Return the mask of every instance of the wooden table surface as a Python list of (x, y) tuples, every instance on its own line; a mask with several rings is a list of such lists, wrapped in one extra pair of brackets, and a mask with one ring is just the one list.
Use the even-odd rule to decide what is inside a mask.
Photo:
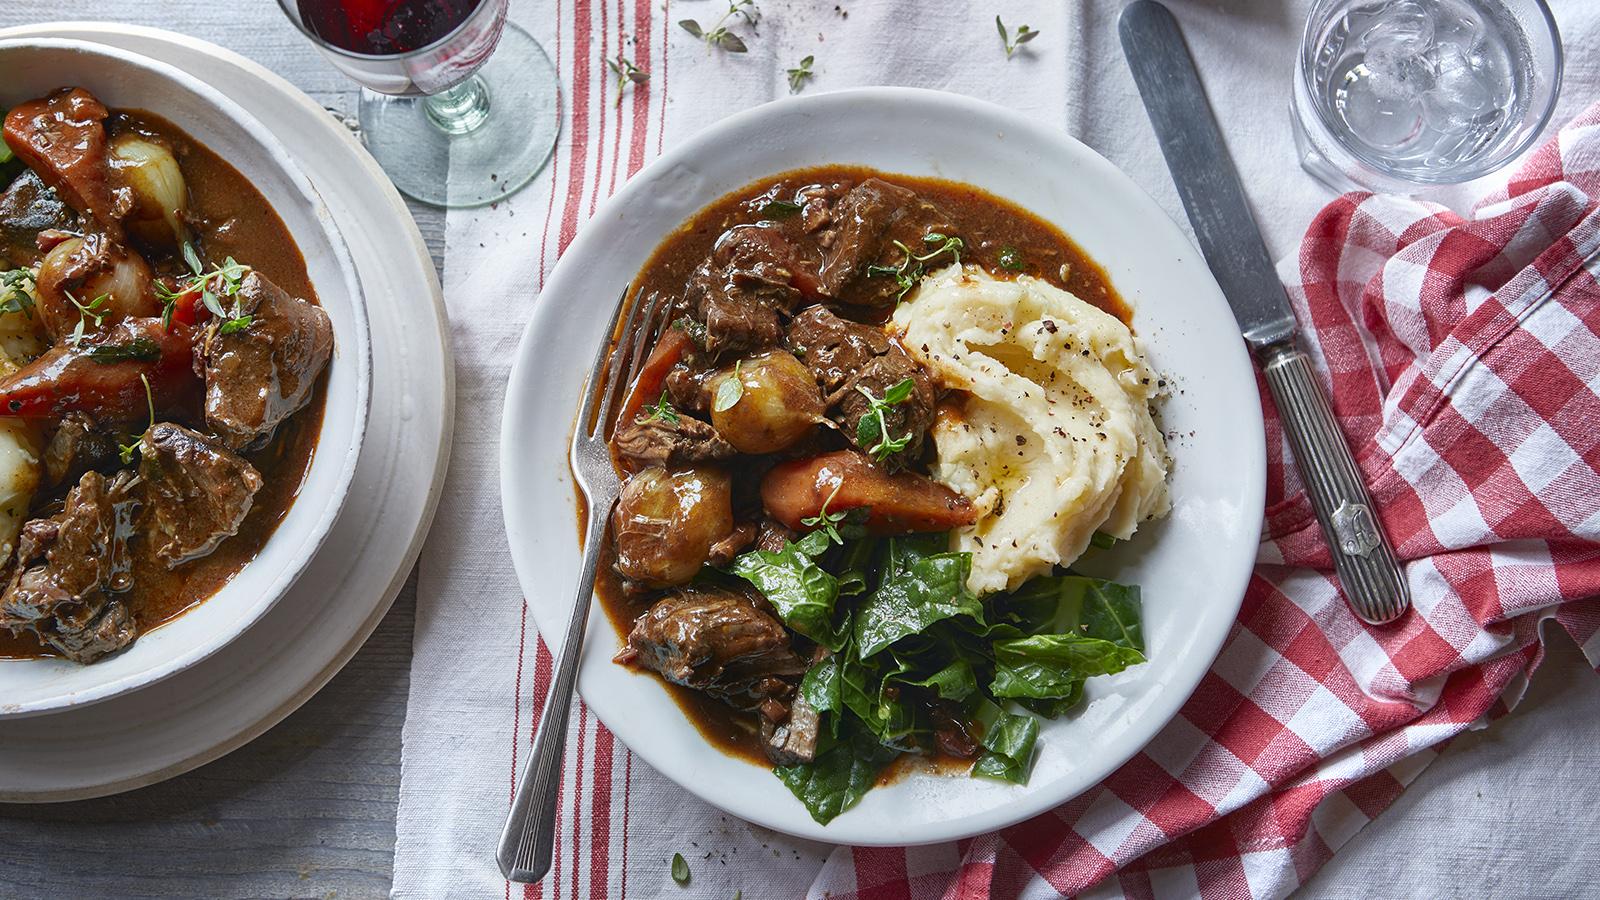
[[(389, 893), (415, 600), (414, 577), (361, 653), (307, 705), (247, 747), (185, 776), (113, 798), (46, 806), (0, 805), (0, 897), (381, 897)], [(1442, 891), (1478, 884), (1484, 891), (1565, 895), (1565, 886), (1593, 892), (1598, 862), (1552, 871), (1546, 828), (1503, 829), (1492, 845), (1459, 839), (1461, 822), (1484, 816), (1548, 824), (1591, 822), (1600, 792), (1592, 778), (1579, 777), (1600, 736), (1600, 685), (1569, 641), (1557, 636), (1546, 664), (1518, 712), (1491, 730), (1465, 735), (1382, 817), (1352, 840), (1304, 891), (1309, 896), (1365, 897), (1377, 893), (1396, 865), (1435, 871)], [(272, 0), (217, 2), (166, 0), (84, 0), (70, 12), (73, 18), (114, 20), (169, 28), (228, 46), (270, 67), (330, 108), (352, 110), (357, 92), (291, 27)], [(54, 19), (56, 7), (33, 0), (0, 0), (0, 28)], [(444, 216), (438, 209), (411, 207), (437, 264), (442, 266)], [(1530, 746), (1552, 760), (1529, 765)]]

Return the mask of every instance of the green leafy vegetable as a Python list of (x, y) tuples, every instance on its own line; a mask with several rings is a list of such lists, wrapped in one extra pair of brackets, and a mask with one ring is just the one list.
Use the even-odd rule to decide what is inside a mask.
[(933, 623), (959, 615), (981, 618), (983, 605), (965, 587), (971, 564), (971, 554), (943, 551), (945, 536), (888, 538), (888, 559), (882, 581), (860, 606), (855, 618), (855, 641), (862, 658), (870, 657), (902, 638), (923, 632)]
[(845, 633), (833, 623), (835, 602), (838, 595), (838, 580), (825, 571), (794, 542), (779, 551), (753, 550), (740, 555), (733, 562), (730, 571), (753, 584), (763, 594), (786, 625), (831, 650), (842, 649)]
[(1039, 728), (1037, 719), (1030, 716), (1010, 713), (990, 701), (982, 701), (977, 711), (977, 719), (983, 730), (981, 744), (987, 751), (975, 763), (972, 774), (1020, 784), (1027, 780)]
[(1086, 677), (1116, 673), (1146, 660), (1140, 651), (1104, 640), (1071, 634), (1039, 634), (1026, 637), (994, 641), (993, 645), (996, 669), (989, 691), (996, 697), (1041, 699), (1046, 700), (1064, 698), (1081, 689), (1081, 680)]
[(882, 746), (871, 734), (858, 730), (837, 739), (824, 730), (820, 738), (816, 760), (809, 764), (775, 768), (775, 774), (803, 803), (815, 821), (825, 824), (856, 803), (872, 787), (882, 770), (899, 755), (899, 751)]
[(690, 879), (690, 871), (687, 863), (681, 853), (675, 852), (671, 860), (670, 871), (672, 879), (680, 886), (686, 885)]
[(959, 702), (963, 701), (978, 691), (978, 684), (972, 663), (964, 657), (956, 656), (949, 664), (930, 675), (920, 679), (901, 679), (904, 683), (914, 686), (931, 688), (940, 698)]

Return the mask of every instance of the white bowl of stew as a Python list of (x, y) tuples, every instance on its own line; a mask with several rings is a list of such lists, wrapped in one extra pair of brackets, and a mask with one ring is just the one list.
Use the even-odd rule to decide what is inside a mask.
[[(167, 677), (221, 650), (264, 614), (293, 585), (335, 523), (353, 476), (368, 421), (371, 362), (365, 301), (345, 244), (321, 198), (283, 146), (238, 104), (191, 76), (155, 60), (99, 44), (66, 40), (0, 41), (0, 64), (8, 74), (0, 93), (0, 109), (8, 109), (67, 87), (83, 88), (112, 112), (104, 126), (112, 138), (137, 132), (169, 148), (182, 171), (188, 196), (180, 232), (205, 249), (203, 266), (213, 270), (232, 257), (295, 301), (318, 305), (333, 337), (331, 353), (293, 412), (253, 442), (231, 447), (260, 473), (260, 485), (233, 533), (196, 558), (157, 566), (132, 550), (126, 601), (136, 638), (112, 652), (76, 662), (27, 631), (15, 636), (0, 629), (0, 718), (34, 715), (105, 700)], [(157, 275), (182, 288), (188, 275), (165, 254), (184, 255), (174, 248), (144, 254)], [(180, 415), (151, 401), (151, 423)], [(235, 328), (248, 334), (250, 316), (239, 316)], [(224, 289), (225, 281), (188, 282)], [(131, 224), (120, 240), (135, 243)]]
[[(1170, 722), (1213, 662), (1238, 612), (1258, 544), (1265, 480), (1264, 432), (1252, 367), (1227, 304), (1204, 262), (1177, 226), (1140, 188), (1102, 157), (1069, 136), (990, 104), (947, 93), (897, 88), (869, 88), (781, 100), (722, 120), (660, 156), (604, 205), (571, 244), (547, 282), (513, 365), (502, 435), (502, 496), (513, 560), (541, 634), (564, 634), (579, 566), (576, 490), (566, 462), (569, 430), (552, 426), (574, 420), (588, 366), (618, 293), (648, 268), (647, 285), (681, 280), (717, 231), (750, 220), (752, 205), (721, 202), (731, 195), (753, 197), (788, 172), (803, 184), (821, 167), (863, 167), (822, 177), (882, 177), (958, 207), (963, 184), (1065, 235), (1087, 260), (1063, 251), (1079, 277), (1060, 276), (1064, 286), (1091, 299), (1102, 280), (1125, 302), (1151, 363), (1172, 385), (1160, 412), (1171, 458), (1169, 516), (1141, 527), (1132, 540), (1079, 562), (1079, 572), (1141, 587), (1146, 663), (1087, 681), (1082, 705), (1042, 725), (1026, 784), (921, 772), (891, 779), (824, 824), (771, 772), (772, 766), (728, 739), (737, 718), (651, 673), (614, 662), (642, 605), (619, 602), (602, 579), (580, 667), (577, 690), (597, 717), (654, 768), (706, 801), (755, 824), (835, 844), (900, 845), (950, 840), (1014, 825), (1081, 794), (1131, 758)], [(685, 261), (670, 269), (673, 246), (690, 250)], [(1101, 271), (1084, 280), (1088, 260)]]

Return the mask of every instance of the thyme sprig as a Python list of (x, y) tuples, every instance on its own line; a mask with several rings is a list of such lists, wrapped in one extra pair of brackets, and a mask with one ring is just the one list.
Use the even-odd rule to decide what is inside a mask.
[(915, 387), (914, 381), (908, 377), (888, 388), (881, 398), (874, 396), (867, 387), (857, 384), (856, 389), (867, 399), (869, 406), (867, 412), (857, 423), (857, 441), (875, 461), (882, 461), (906, 448), (914, 436), (910, 431), (898, 438), (890, 437), (885, 415), (887, 411), (909, 399)]
[(624, 90), (629, 84), (642, 86), (647, 83), (650, 77), (648, 71), (639, 68), (632, 61), (628, 60), (619, 52), (615, 60), (608, 59), (604, 60), (609, 69), (617, 76), (615, 104), (619, 108), (622, 101)]
[(922, 238), (925, 244), (938, 246), (925, 254), (917, 255), (903, 242), (895, 239), (894, 244), (905, 256), (898, 266), (870, 265), (865, 272), (869, 276), (881, 276), (894, 278), (898, 288), (896, 301), (901, 301), (926, 273), (926, 263), (946, 253), (951, 255), (953, 264), (960, 264), (960, 252), (964, 246), (962, 239), (937, 232), (929, 232)]
[(680, 20), (678, 24), (685, 30), (701, 40), (707, 45), (708, 51), (712, 48), (718, 48), (731, 53), (747, 53), (748, 48), (742, 39), (730, 30), (727, 23), (729, 19), (736, 16), (744, 20), (747, 24), (753, 25), (759, 20), (759, 11), (753, 0), (733, 0), (728, 9), (709, 29), (703, 28), (696, 20), (690, 19)]
[[(253, 322), (253, 315), (242, 314), (238, 297), (244, 277), (251, 271), (251, 267), (240, 263), (230, 256), (220, 265), (207, 272), (192, 244), (187, 242), (183, 246), (183, 256), (193, 274), (180, 280), (176, 289), (168, 289), (158, 282), (156, 286), (156, 294), (163, 304), (162, 322), (164, 329), (170, 330), (173, 313), (177, 300), (196, 291), (201, 292), (201, 302), (211, 314), (221, 321), (219, 332), (224, 335), (235, 333), (249, 327)], [(232, 310), (225, 309), (222, 297), (232, 298)]]
[(1016, 30), (1014, 37), (1009, 32), (998, 14), (995, 19), (997, 29), (1002, 40), (1006, 55), (1008, 59), (1023, 45), (1035, 39), (1039, 33), (1025, 24), (1019, 25)]
[(119, 444), (119, 455), (124, 465), (130, 465), (144, 435), (148, 433), (155, 423), (155, 415), (152, 390), (146, 374), (141, 373), (140, 378), (146, 394), (149, 417), (147, 428), (140, 435), (133, 437), (130, 444)]
[(646, 422), (660, 420), (668, 424), (675, 425), (680, 421), (679, 414), (668, 400), (668, 393), (664, 389), (657, 402), (651, 407), (649, 413), (640, 420)]
[(30, 318), (35, 304), (29, 287), (34, 284), (35, 274), (31, 269), (22, 268), (0, 273), (0, 314), (20, 312)]
[(84, 339), (88, 321), (92, 320), (97, 329), (109, 311), (104, 306), (111, 295), (104, 293), (86, 303), (81, 302), (70, 292), (64, 292), (65, 296), (79, 312), (79, 318), (67, 340), (69, 347), (76, 349)]
[(792, 93), (798, 93), (807, 81), (814, 78), (815, 74), (812, 70), (814, 56), (808, 55), (799, 61), (798, 66), (786, 70), (789, 87)]

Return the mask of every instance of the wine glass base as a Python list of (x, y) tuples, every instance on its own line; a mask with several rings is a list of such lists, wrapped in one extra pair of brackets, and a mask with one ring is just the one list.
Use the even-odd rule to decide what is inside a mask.
[(426, 97), (396, 97), (363, 90), (359, 110), (364, 145), (403, 194), (427, 204), (453, 208), (479, 206), (501, 200), (527, 184), (548, 163), (561, 129), (560, 92), (556, 71), (545, 51), (525, 30), (507, 22), (496, 50), (473, 77), (486, 95), (487, 109), (444, 110), (450, 118), (441, 118), (441, 104)]

